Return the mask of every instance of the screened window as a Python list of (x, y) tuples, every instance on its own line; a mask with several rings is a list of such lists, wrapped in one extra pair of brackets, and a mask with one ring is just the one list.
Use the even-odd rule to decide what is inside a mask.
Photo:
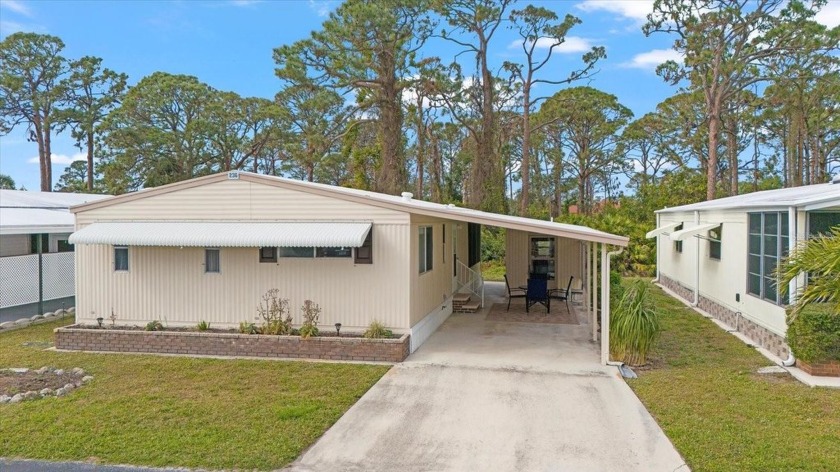
[(129, 271), (129, 265), (128, 248), (124, 247), (116, 246), (114, 249), (114, 271)]
[[(683, 241), (681, 240), (679, 241), (675, 241), (674, 244), (674, 250), (679, 253), (683, 253)], [(675, 227), (673, 231), (676, 232), (681, 230), (684, 229), (684, 226), (681, 222), (679, 225)]]
[(69, 243), (69, 241), (65, 239), (62, 239), (57, 241), (57, 248), (58, 252), (74, 252), (74, 245)]
[(373, 264), (372, 250), (373, 228), (368, 233), (364, 242), (362, 246), (355, 249), (355, 255), (354, 262), (357, 264)]
[(829, 233), (832, 228), (840, 225), (840, 212), (808, 212), (808, 231), (809, 237)]
[(787, 255), (789, 242), (788, 216), (786, 212), (767, 212), (763, 213), (751, 213), (747, 216), (749, 220), (748, 249), (748, 269), (747, 292), (778, 305), (788, 304), (788, 297), (780, 294), (777, 285), (776, 269), (780, 259)]
[(433, 270), (433, 228), (430, 226), (421, 226), (419, 229), (419, 272), (422, 273)]
[(720, 260), (721, 258), (722, 242), (722, 225), (713, 229), (708, 232), (709, 244), (709, 256), (711, 259)]
[(279, 247), (277, 249), (278, 257), (289, 258), (309, 258), (314, 257), (314, 247)]
[(205, 273), (220, 273), (220, 249), (205, 249)]
[(277, 247), (261, 247), (259, 250), (259, 263), (272, 263), (277, 262)]
[(347, 258), (351, 257), (352, 253), (352, 249), (344, 247), (319, 247), (315, 249), (315, 256), (323, 258)]
[[(34, 254), (43, 253), (49, 253), (49, 234), (30, 234), (30, 253)], [(39, 239), (41, 246), (41, 250), (38, 249)]]

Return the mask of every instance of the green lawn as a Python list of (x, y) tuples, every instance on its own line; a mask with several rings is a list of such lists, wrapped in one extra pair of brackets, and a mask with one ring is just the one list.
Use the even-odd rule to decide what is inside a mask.
[(755, 373), (759, 367), (772, 364), (766, 358), (656, 287), (652, 292), (662, 320), (663, 332), (652, 356), (653, 369), (639, 371), (639, 378), (628, 382), (694, 471), (840, 471), (840, 390), (808, 387), (785, 374), (767, 376)]
[(90, 460), (98, 462), (158, 466), (179, 466), (215, 469), (273, 469), (283, 467), (293, 460), (328, 428), (388, 370), (387, 366), (329, 363), (200, 359), (141, 355), (66, 353), (45, 351), (42, 346), (25, 346), (24, 343), (52, 341), (52, 329), (72, 321), (69, 319), (0, 334), (0, 367), (22, 367), (37, 368), (47, 365), (63, 368), (81, 367), (96, 377), (91, 383), (63, 397), (0, 406), (0, 456), (60, 460)]

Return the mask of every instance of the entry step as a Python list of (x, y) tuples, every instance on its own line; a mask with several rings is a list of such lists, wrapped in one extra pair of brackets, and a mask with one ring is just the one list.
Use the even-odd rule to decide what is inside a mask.
[(471, 298), (470, 294), (462, 293), (456, 293), (455, 295), (454, 293), (452, 300), (456, 303), (464, 303), (468, 302)]

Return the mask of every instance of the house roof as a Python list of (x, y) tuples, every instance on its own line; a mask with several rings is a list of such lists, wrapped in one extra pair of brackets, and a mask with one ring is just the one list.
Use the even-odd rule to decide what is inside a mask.
[(69, 241), (74, 244), (98, 244), (140, 246), (222, 247), (361, 247), (371, 227), (371, 222), (261, 222), (245, 221), (199, 222), (161, 221), (159, 222), (99, 222), (93, 223), (73, 233)]
[(456, 206), (385, 194), (374, 192), (246, 172), (236, 172), (233, 176), (228, 173), (216, 174), (118, 196), (106, 201), (87, 203), (71, 208), (72, 213), (81, 212), (207, 184), (226, 180), (230, 178), (285, 188), (398, 211), (453, 220), (526, 231), (587, 241), (605, 243), (624, 247), (628, 245), (629, 238), (582, 226), (486, 212)]
[(665, 213), (697, 211), (769, 208), (803, 207), (808, 210), (831, 206), (840, 206), (840, 184), (825, 183), (812, 185), (755, 192), (751, 193), (658, 210), (657, 213)]
[(51, 192), (35, 192), (0, 189), (0, 234), (62, 233), (72, 232), (74, 228), (74, 216), (68, 211), (69, 207), (89, 202), (102, 200), (111, 196), (105, 195), (82, 194)]

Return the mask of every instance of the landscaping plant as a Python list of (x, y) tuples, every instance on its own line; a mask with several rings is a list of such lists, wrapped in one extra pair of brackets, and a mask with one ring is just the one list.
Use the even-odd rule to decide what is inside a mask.
[(788, 320), (793, 321), (802, 309), (810, 303), (818, 302), (831, 304), (836, 312), (840, 312), (840, 227), (834, 227), (828, 234), (818, 235), (799, 243), (787, 258), (780, 264), (779, 273), (779, 290), (783, 293), (787, 293), (791, 281), (797, 278), (801, 274), (808, 274), (807, 284), (798, 291), (795, 304)]
[(393, 335), (392, 331), (388, 329), (380, 322), (376, 320), (373, 320), (368, 327), (364, 333), (364, 337), (367, 338), (372, 339), (391, 338)]
[(635, 280), (623, 289), (621, 296), (610, 318), (610, 351), (615, 359), (631, 365), (644, 365), (647, 361), (647, 356), (661, 331), (658, 315), (652, 304), (649, 294), (649, 284), (641, 280)]
[(198, 331), (206, 331), (210, 329), (210, 323), (203, 320), (198, 323), (197, 328)]
[(794, 317), (795, 307), (788, 308), (788, 328), (786, 338), (788, 344), (796, 357), (806, 362), (840, 361), (840, 314), (833, 304), (823, 303), (813, 303), (802, 307)]
[(303, 319), (303, 323), (299, 330), (299, 333), (302, 338), (306, 339), (313, 336), (317, 336), (319, 331), (317, 327), (318, 321), (321, 311), (319, 305), (314, 303), (310, 300), (305, 300), (303, 307), (302, 305)]
[(239, 332), (242, 334), (257, 334), (259, 331), (255, 324), (245, 321), (239, 323)]
[(262, 298), (262, 302), (258, 306), (258, 314), (257, 319), (262, 321), (262, 325), (260, 330), (262, 334), (281, 335), (287, 335), (292, 333), (292, 319), (289, 308), (289, 300), (279, 298), (279, 289), (269, 289)]
[(146, 332), (147, 331), (160, 331), (164, 329), (164, 328), (161, 322), (157, 320), (153, 320), (155, 321), (150, 321), (145, 327)]

